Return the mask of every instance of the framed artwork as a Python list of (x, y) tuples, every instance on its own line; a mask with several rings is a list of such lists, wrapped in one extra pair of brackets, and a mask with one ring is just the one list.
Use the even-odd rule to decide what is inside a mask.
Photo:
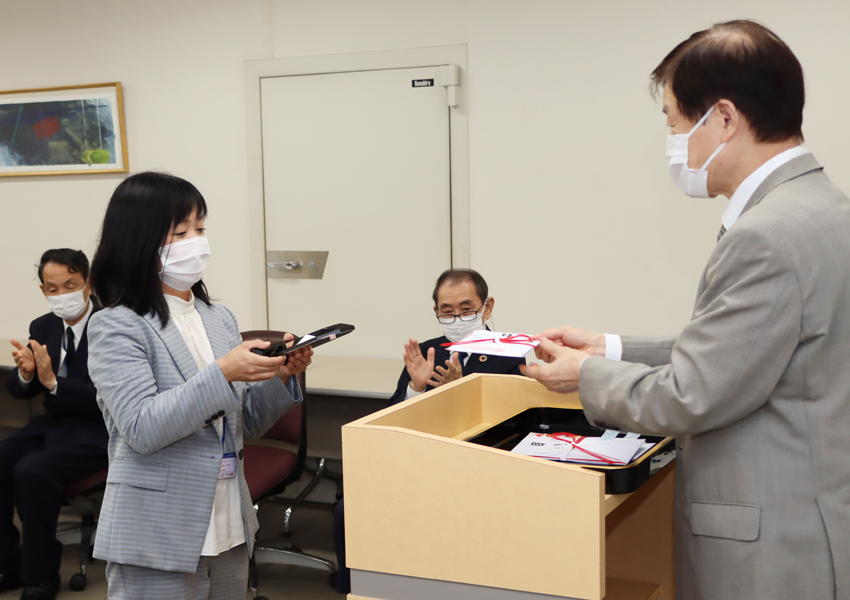
[(129, 168), (123, 108), (122, 88), (119, 82), (87, 85), (25, 90), (0, 91), (0, 177), (19, 176), (128, 172)]

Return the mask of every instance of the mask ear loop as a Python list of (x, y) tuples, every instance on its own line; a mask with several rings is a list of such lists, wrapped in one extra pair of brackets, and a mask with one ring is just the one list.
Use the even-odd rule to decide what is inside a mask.
[(170, 254), (171, 244), (165, 246), (166, 252), (164, 256), (161, 252), (162, 246), (160, 247), (160, 251), (157, 252), (160, 264), (160, 268), (157, 274), (161, 274), (163, 272), (166, 265), (169, 254)]
[(700, 169), (704, 171), (717, 155), (725, 146), (727, 142), (723, 142), (710, 156)]
[(694, 126), (687, 135), (688, 135), (688, 138), (704, 123), (715, 107), (713, 105), (706, 113)]
[[(494, 323), (492, 316), (492, 311), (491, 311), (489, 319), (490, 323), (490, 328), (492, 331), (496, 331)], [(487, 318), (485, 318), (484, 321), (485, 329), (487, 326)], [(486, 308), (486, 303), (490, 298), (488, 297), (485, 301), (485, 306)]]

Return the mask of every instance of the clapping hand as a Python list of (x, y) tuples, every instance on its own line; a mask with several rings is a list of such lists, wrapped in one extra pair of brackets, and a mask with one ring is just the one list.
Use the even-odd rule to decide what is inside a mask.
[(411, 338), (404, 346), (405, 351), (403, 358), (408, 373), (411, 379), (410, 386), (415, 392), (423, 392), (434, 374), (435, 348), (429, 348), (426, 359), (422, 354), (418, 341)]
[(40, 344), (34, 340), (30, 340), (30, 346), (33, 352), (37, 372), (40, 383), (48, 390), (52, 390), (56, 382), (56, 377), (53, 372), (52, 361), (47, 351), (46, 346)]
[(446, 360), (446, 369), (441, 366), (437, 366), (431, 378), (428, 382), (433, 388), (460, 379), (463, 375), (458, 352), (454, 352), (449, 360)]
[(32, 351), (27, 346), (22, 344), (15, 339), (10, 340), (14, 348), (12, 354), (16, 366), (23, 380), (28, 382), (32, 380), (36, 369), (34, 356)]

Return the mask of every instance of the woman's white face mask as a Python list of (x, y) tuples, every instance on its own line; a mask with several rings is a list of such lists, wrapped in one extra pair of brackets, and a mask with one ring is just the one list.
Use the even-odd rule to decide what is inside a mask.
[(667, 147), (666, 156), (670, 159), (668, 168), (672, 179), (679, 189), (689, 197), (698, 198), (708, 198), (707, 180), (708, 174), (707, 167), (727, 143), (722, 143), (711, 155), (700, 169), (692, 169), (688, 167), (688, 140), (694, 133), (706, 120), (713, 110), (713, 105), (708, 111), (687, 134), (672, 134), (667, 136)]
[(187, 291), (202, 278), (210, 253), (210, 247), (206, 236), (197, 236), (186, 240), (182, 240), (160, 248), (159, 253), (162, 266), (158, 276), (164, 283), (179, 291)]

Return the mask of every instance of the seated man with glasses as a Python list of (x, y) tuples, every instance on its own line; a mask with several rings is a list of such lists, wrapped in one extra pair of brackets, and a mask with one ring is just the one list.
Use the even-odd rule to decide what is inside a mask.
[(478, 272), (468, 269), (451, 269), (442, 273), (437, 281), (432, 295), (435, 314), (443, 330), (444, 335), (420, 344), (413, 338), (404, 344), (405, 370), (401, 373), (396, 390), (388, 404), (393, 405), (472, 373), (521, 374), (518, 366), (525, 363), (525, 358), (511, 358), (468, 353), (451, 353), (441, 344), (458, 341), (474, 331), (485, 329), (485, 321), (491, 317), (495, 300), (488, 295), (488, 285)]
[[(485, 329), (485, 321), (492, 316), (494, 300), (488, 293), (488, 287), (482, 276), (476, 271), (467, 269), (451, 269), (442, 273), (437, 281), (433, 292), (434, 310), (445, 335), (420, 344), (413, 338), (404, 344), (404, 359), (406, 367), (401, 374), (396, 390), (389, 402), (390, 406), (472, 373), (521, 374), (518, 366), (526, 364), (524, 358), (511, 358), (468, 353), (451, 353), (441, 344), (458, 341), (474, 331)], [(340, 500), (334, 507), (334, 534), (339, 567), (336, 584), (337, 593), (351, 593), (350, 570), (346, 566), (345, 551), (344, 500)]]

